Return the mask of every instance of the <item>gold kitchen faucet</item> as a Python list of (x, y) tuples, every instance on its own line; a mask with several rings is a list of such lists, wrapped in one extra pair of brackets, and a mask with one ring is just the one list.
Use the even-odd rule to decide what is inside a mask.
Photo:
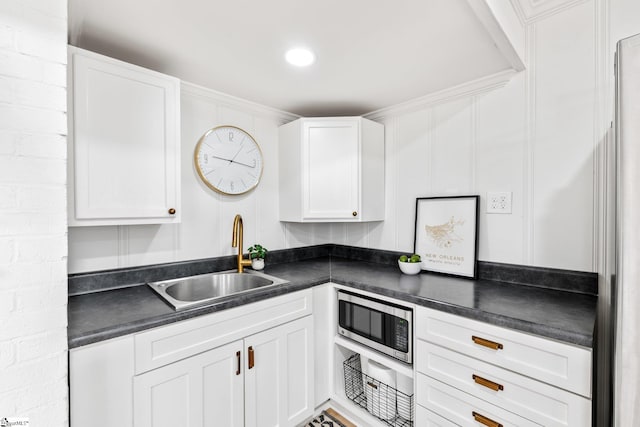
[(233, 228), (232, 247), (238, 247), (237, 260), (237, 267), (238, 273), (243, 273), (244, 267), (251, 265), (251, 259), (243, 259), (243, 221), (241, 215), (237, 214), (234, 219)]

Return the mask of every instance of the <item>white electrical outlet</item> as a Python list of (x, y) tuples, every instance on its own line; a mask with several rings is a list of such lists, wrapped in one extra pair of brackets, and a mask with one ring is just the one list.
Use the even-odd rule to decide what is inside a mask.
[(486, 213), (512, 214), (512, 192), (487, 192), (487, 202)]

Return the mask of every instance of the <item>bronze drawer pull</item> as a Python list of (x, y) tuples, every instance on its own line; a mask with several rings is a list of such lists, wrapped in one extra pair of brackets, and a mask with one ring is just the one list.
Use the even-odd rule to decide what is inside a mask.
[(474, 411), (473, 410), (472, 414), (475, 420), (476, 421), (488, 427), (503, 427), (503, 425), (502, 424), (492, 420)]
[(239, 351), (236, 352), (237, 362), (237, 366), (236, 375), (240, 375), (241, 371), (241, 352)]
[(251, 346), (249, 347), (248, 348), (248, 369), (252, 369), (254, 366), (254, 350), (252, 346)]
[(373, 383), (368, 381), (367, 384), (368, 385), (373, 388), (376, 389), (379, 387)]
[(490, 348), (494, 350), (498, 350), (503, 349), (503, 344), (499, 343), (482, 338), (476, 336), (472, 336), (471, 338), (474, 343), (482, 346)]
[(473, 374), (472, 377), (475, 383), (491, 389), (495, 391), (499, 391), (504, 390), (504, 389), (503, 385), (494, 382), (486, 379), (477, 375)]
[(174, 215), (176, 212), (177, 211), (173, 208), (170, 208), (168, 211), (168, 212), (170, 215)]

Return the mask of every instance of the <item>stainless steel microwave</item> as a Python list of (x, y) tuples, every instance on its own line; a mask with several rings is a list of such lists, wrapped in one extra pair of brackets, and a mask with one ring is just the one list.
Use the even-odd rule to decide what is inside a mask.
[(343, 336), (407, 363), (412, 363), (412, 334), (413, 310), (409, 308), (346, 291), (338, 291), (338, 333)]

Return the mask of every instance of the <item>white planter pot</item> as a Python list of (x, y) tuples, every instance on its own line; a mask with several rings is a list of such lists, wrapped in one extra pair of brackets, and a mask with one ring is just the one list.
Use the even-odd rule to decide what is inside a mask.
[(421, 272), (422, 267), (420, 262), (414, 263), (406, 262), (402, 262), (398, 260), (398, 264), (401, 271), (405, 274), (409, 275), (413, 275), (417, 274)]
[(257, 259), (257, 258), (251, 260), (252, 268), (254, 270), (260, 270), (264, 269), (265, 264), (264, 259)]

